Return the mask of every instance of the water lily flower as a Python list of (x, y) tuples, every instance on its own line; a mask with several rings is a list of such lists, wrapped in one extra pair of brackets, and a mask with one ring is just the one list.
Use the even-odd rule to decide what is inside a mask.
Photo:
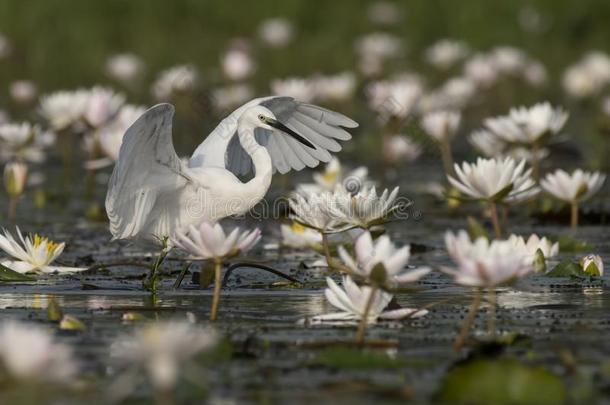
[(284, 18), (270, 18), (261, 22), (258, 31), (259, 36), (265, 44), (271, 47), (278, 48), (284, 47), (292, 41), (294, 34), (294, 26), (290, 21)]
[[(430, 272), (430, 268), (422, 268), (408, 271), (406, 267), (409, 261), (410, 255), (410, 246), (408, 245), (397, 249), (387, 235), (382, 235), (374, 242), (370, 232), (363, 232), (356, 240), (355, 247), (356, 258), (353, 258), (342, 245), (338, 249), (339, 255), (344, 264), (356, 275), (358, 275), (368, 280), (375, 285), (386, 285), (390, 286), (398, 284), (403, 284), (415, 282)], [(380, 268), (384, 271), (379, 272)]]
[(131, 53), (123, 53), (112, 55), (105, 61), (105, 70), (107, 75), (116, 80), (125, 83), (131, 82), (137, 79), (142, 73), (144, 69), (144, 63), (138, 56)]
[(239, 40), (234, 42), (228, 50), (221, 56), (221, 66), (225, 75), (229, 80), (238, 81), (246, 79), (254, 73), (256, 67), (248, 49), (247, 44), (243, 41)]
[(368, 168), (361, 166), (344, 174), (344, 168), (338, 158), (333, 157), (324, 168), (322, 172), (315, 172), (312, 176), (315, 183), (302, 183), (297, 186), (297, 192), (302, 194), (319, 193), (326, 191), (333, 191), (338, 187), (342, 188), (351, 193), (356, 193), (364, 187), (372, 185), (372, 183), (368, 178)]
[(9, 92), (13, 100), (14, 100), (18, 103), (25, 104), (32, 102), (37, 96), (38, 92), (36, 85), (32, 81), (28, 80), (18, 80), (11, 83), (9, 87)]
[(351, 99), (356, 89), (356, 77), (354, 73), (346, 71), (335, 75), (321, 76), (316, 77), (312, 80), (315, 87), (316, 99), (323, 101), (339, 102)]
[(458, 284), (469, 286), (490, 288), (509, 283), (528, 274), (533, 271), (531, 260), (525, 250), (515, 249), (515, 244), (513, 240), (496, 240), (490, 241), (482, 236), (472, 241), (466, 232), (462, 230), (456, 235), (449, 231), (445, 234), (446, 247), (450, 256), (457, 265), (457, 269), (442, 267), (441, 270), (454, 277), (454, 281)]
[(153, 84), (151, 90), (153, 97), (160, 101), (168, 100), (174, 95), (178, 93), (183, 93), (193, 91), (199, 82), (199, 75), (195, 67), (188, 65), (177, 65), (161, 72)]
[(367, 15), (370, 21), (375, 24), (384, 25), (392, 25), (396, 24), (400, 22), (403, 16), (400, 8), (394, 3), (389, 1), (383, 0), (376, 0), (370, 4), (367, 10)]
[(339, 220), (331, 215), (328, 207), (334, 204), (338, 194), (330, 192), (323, 192), (319, 193), (294, 194), (289, 202), (292, 213), (289, 218), (305, 226), (316, 230), (322, 234), (336, 231), (341, 224)]
[(88, 106), (90, 94), (88, 90), (81, 89), (74, 91), (60, 91), (46, 95), (41, 97), (39, 110), (41, 115), (45, 118), (53, 130), (60, 131), (70, 128), (81, 121)]
[(5, 188), (9, 197), (9, 213), (8, 215), (10, 219), (14, 219), (16, 212), (16, 204), (18, 199), (24, 191), (28, 172), (28, 167), (26, 164), (18, 162), (10, 162), (5, 165), (4, 170), (3, 177)]
[(610, 56), (603, 52), (598, 51), (594, 51), (588, 53), (574, 65), (568, 67), (564, 73), (562, 79), (562, 85), (569, 96), (579, 99), (592, 97), (599, 93), (610, 81)]
[(123, 105), (111, 122), (90, 134), (85, 138), (86, 142), (92, 143), (86, 149), (92, 148), (100, 151), (103, 155), (103, 157), (86, 161), (84, 165), (86, 169), (95, 170), (111, 165), (117, 160), (125, 131), (145, 112), (146, 107), (127, 104)]
[(316, 245), (320, 245), (322, 241), (322, 237), (318, 231), (309, 228), (302, 225), (297, 222), (293, 222), (291, 225), (281, 224), (282, 245), (285, 246), (295, 248), (300, 248), (311, 247)]
[(562, 201), (571, 205), (571, 222), (572, 228), (578, 227), (578, 204), (590, 198), (600, 190), (607, 176), (599, 172), (588, 172), (578, 169), (570, 174), (561, 169), (557, 169), (554, 173), (549, 173), (541, 180), (540, 185), (545, 192)]
[(438, 111), (425, 114), (422, 119), (421, 124), (426, 133), (436, 141), (439, 146), (446, 174), (453, 174), (453, 159), (451, 149), (451, 141), (455, 136), (461, 120), (461, 114), (457, 112), (447, 111)]
[(34, 380), (42, 382), (62, 384), (72, 382), (77, 373), (78, 369), (72, 350), (69, 346), (56, 342), (51, 334), (46, 329), (36, 326), (14, 321), (5, 321), (0, 326), (0, 361), (3, 370), (13, 378), (30, 382)]
[(469, 143), (479, 151), (484, 156), (488, 158), (502, 157), (507, 147), (507, 144), (490, 131), (483, 129), (472, 132), (468, 138)]
[(212, 224), (204, 221), (197, 227), (192, 225), (183, 230), (178, 230), (171, 240), (174, 245), (190, 254), (196, 259), (209, 259), (213, 260), (215, 266), (214, 295), (210, 317), (212, 321), (216, 319), (220, 297), (221, 281), (221, 271), (223, 261), (229, 258), (237, 256), (250, 250), (261, 240), (261, 233), (258, 228), (251, 231), (241, 231), (240, 228), (235, 228), (227, 235), (222, 226), (218, 223)]
[(356, 194), (352, 194), (345, 190), (341, 189), (335, 190), (332, 197), (332, 203), (323, 207), (328, 213), (330, 217), (343, 224), (348, 224), (358, 227), (368, 229), (373, 226), (386, 222), (391, 215), (396, 211), (404, 208), (405, 204), (397, 200), (399, 188), (395, 187), (391, 192), (386, 188), (381, 195), (377, 195), (375, 186), (363, 189)]
[(366, 94), (370, 108), (380, 114), (380, 121), (385, 122), (392, 118), (403, 119), (410, 115), (415, 109), (423, 93), (423, 86), (419, 77), (411, 75), (405, 75), (390, 81), (379, 81), (369, 84), (366, 89)]
[(422, 147), (417, 143), (402, 135), (391, 135), (383, 137), (383, 145), (382, 152), (384, 160), (392, 164), (396, 164), (402, 161), (411, 162), (415, 161), (422, 153)]
[(501, 203), (513, 204), (522, 202), (532, 198), (538, 194), (540, 190), (531, 176), (532, 168), (525, 170), (525, 159), (518, 163), (510, 157), (502, 159), (488, 159), (478, 158), (475, 164), (463, 162), (461, 167), (455, 163), (456, 178), (448, 176), (449, 182), (462, 193), (476, 200), (486, 201), (489, 205), (492, 215), (496, 236), (501, 236), (501, 231), (497, 217), (496, 204)]
[(482, 53), (477, 53), (469, 58), (464, 65), (464, 75), (477, 84), (478, 87), (483, 88), (489, 88), (497, 82), (499, 78), (499, 71), (494, 60), (490, 55)]
[(0, 259), (0, 264), (14, 271), (21, 273), (67, 273), (85, 270), (85, 268), (55, 266), (51, 266), (51, 263), (56, 260), (63, 251), (65, 247), (65, 243), (57, 243), (50, 240), (46, 237), (42, 237), (36, 234), (24, 237), (18, 227), (16, 229), (17, 238), (13, 237), (7, 230), (3, 229), (4, 235), (0, 234), (0, 249), (16, 260), (4, 259)]
[(83, 115), (85, 122), (93, 128), (97, 128), (108, 123), (118, 112), (125, 101), (125, 96), (109, 88), (98, 86), (96, 86), (89, 90), (87, 105)]
[(356, 52), (363, 58), (367, 58), (376, 59), (381, 61), (393, 57), (399, 53), (402, 48), (402, 43), (401, 39), (394, 35), (383, 32), (373, 32), (357, 39), (355, 43)]
[(594, 277), (602, 277), (604, 273), (604, 269), (603, 262), (601, 256), (593, 254), (589, 254), (580, 259), (580, 264), (582, 268), (585, 273)]
[(271, 81), (270, 87), (273, 94), (292, 97), (303, 102), (309, 102), (313, 101), (316, 95), (316, 87), (313, 81), (306, 78), (290, 77), (285, 79), (275, 79)]
[(8, 123), (0, 124), (0, 160), (5, 161), (14, 159), (36, 163), (42, 163), (46, 157), (45, 150), (55, 142), (55, 134), (41, 131), (40, 127), (27, 122), (20, 123)]
[[(526, 242), (524, 237), (513, 234), (507, 239), (513, 242), (516, 248), (524, 253), (528, 260), (531, 260), (532, 263), (536, 268), (539, 251), (543, 255), (542, 259), (548, 259), (556, 256), (559, 252), (559, 243), (557, 242), (553, 243), (545, 237), (540, 238), (538, 235), (534, 234), (530, 235)], [(536, 271), (542, 271), (545, 267), (545, 266), (543, 261), (540, 269), (535, 268)]]
[(217, 88), (212, 91), (212, 102), (215, 110), (221, 113), (241, 105), (254, 97), (254, 89), (249, 84), (234, 84)]
[(512, 108), (507, 116), (502, 116), (485, 119), (485, 126), (497, 136), (506, 142), (511, 143), (518, 143), (532, 145), (541, 142), (541, 138), (557, 134), (564, 126), (568, 117), (568, 113), (560, 107), (554, 108), (547, 102), (536, 104), (530, 108), (524, 107)]
[(448, 69), (467, 56), (469, 50), (467, 45), (462, 41), (450, 39), (443, 39), (436, 42), (425, 51), (425, 58), (428, 63), (437, 68), (444, 70)]
[[(325, 290), (326, 299), (335, 307), (341, 311), (316, 316), (312, 318), (312, 322), (343, 321), (360, 321), (366, 324), (375, 323), (378, 319), (391, 320), (395, 320), (407, 318), (418, 318), (426, 315), (428, 311), (423, 309), (403, 308), (392, 310), (385, 310), (394, 296), (390, 293), (367, 286), (359, 286), (348, 276), (343, 276), (343, 288), (339, 287), (329, 276), (326, 280), (328, 286)], [(371, 301), (369, 305), (367, 301)]]
[(491, 50), (490, 55), (498, 71), (505, 74), (514, 75), (520, 73), (526, 65), (528, 58), (523, 50), (509, 46), (498, 46)]
[(144, 371), (155, 390), (166, 393), (174, 388), (180, 376), (188, 369), (187, 365), (194, 360), (195, 356), (212, 348), (218, 342), (218, 335), (213, 331), (181, 321), (166, 321), (157, 323), (151, 323), (137, 329), (131, 335), (118, 337), (110, 346), (110, 354), (120, 367)]

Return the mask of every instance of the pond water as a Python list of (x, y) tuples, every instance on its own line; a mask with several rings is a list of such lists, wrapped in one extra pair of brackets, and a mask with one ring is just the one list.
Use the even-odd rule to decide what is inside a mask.
[[(325, 269), (307, 267), (317, 258), (314, 253), (272, 247), (280, 240), (278, 221), (257, 221), (247, 217), (234, 222), (263, 228), (264, 239), (248, 258), (263, 262), (304, 282), (301, 287), (259, 270), (245, 267), (235, 271), (223, 291), (218, 322), (214, 325), (227, 337), (217, 356), (202, 362), (205, 392), (179, 387), (177, 397), (180, 403), (195, 403), (205, 397), (212, 403), (303, 403), (314, 400), (320, 403), (398, 403), (410, 398), (422, 403), (431, 402), (448, 368), (470, 350), (455, 355), (451, 346), (473, 298), (473, 290), (454, 286), (446, 275), (436, 270), (416, 284), (416, 291), (396, 295), (399, 306), (428, 307), (430, 313), (423, 318), (399, 322), (381, 322), (367, 331), (368, 349), (389, 358), (390, 363), (357, 367), (327, 361), (329, 349), (351, 346), (355, 331), (354, 325), (309, 325), (305, 318), (335, 310), (323, 299)], [(32, 321), (55, 328), (47, 319), (46, 306), (52, 296), (65, 312), (85, 322), (86, 331), (57, 331), (58, 339), (74, 345), (83, 364), (83, 373), (91, 383), (82, 392), (56, 395), (69, 403), (104, 403), (104, 394), (118, 377), (108, 361), (108, 344), (116, 337), (134, 328), (134, 323), (121, 321), (125, 312), (137, 312), (149, 319), (193, 319), (206, 324), (211, 302), (211, 289), (199, 289), (188, 274), (180, 288), (171, 287), (183, 263), (169, 259), (163, 268), (165, 275), (160, 291), (154, 298), (141, 287), (145, 269), (123, 265), (64, 277), (48, 276), (31, 283), (0, 284), (0, 317)], [(511, 287), (497, 290), (497, 326), (499, 335), (523, 334), (523, 344), (509, 345), (506, 350), (523, 360), (544, 365), (570, 382), (569, 357), (577, 370), (586, 370), (597, 393), (607, 388), (608, 355), (610, 351), (610, 297), (606, 278), (582, 281), (534, 275)], [(28, 199), (19, 207), (20, 226), (27, 231), (37, 231), (68, 243), (60, 261), (70, 265), (88, 266), (136, 258), (143, 261), (155, 252), (144, 247), (122, 242), (111, 242), (105, 223), (82, 219), (90, 203), (78, 197), (82, 192), (80, 186), (70, 188), (74, 197), (67, 204), (60, 181), (51, 189), (45, 210), (36, 210)], [(443, 231), (466, 227), (464, 211), (477, 215), (477, 206), (450, 213), (444, 203), (417, 193), (416, 177), (425, 180), (434, 162), (423, 163), (414, 171), (395, 178), (404, 195), (415, 195), (411, 218), (389, 224), (387, 230), (398, 243), (414, 243), (411, 264), (437, 267), (451, 264), (444, 250)], [(532, 233), (556, 236), (568, 230), (558, 222), (527, 219), (522, 211), (510, 214), (509, 231), (525, 235)], [(606, 263), (610, 263), (609, 227), (583, 224), (576, 236), (590, 243)], [(485, 339), (487, 308), (478, 313), (472, 337)], [(126, 402), (145, 403), (150, 400), (150, 392), (144, 384)], [(588, 253), (562, 252), (556, 261)], [(280, 184), (269, 194), (272, 199), (286, 191)], [(50, 167), (49, 178), (60, 179), (58, 168)], [(100, 184), (95, 192), (100, 200), (106, 189)], [(608, 212), (604, 206), (591, 208)], [(197, 272), (200, 265), (196, 264), (190, 270)]]

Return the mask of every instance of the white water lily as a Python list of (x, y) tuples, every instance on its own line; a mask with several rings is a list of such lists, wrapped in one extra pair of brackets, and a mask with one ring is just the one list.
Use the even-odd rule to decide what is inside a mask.
[(392, 57), (398, 54), (402, 47), (402, 43), (401, 39), (394, 35), (383, 32), (373, 32), (357, 39), (355, 45), (356, 52), (363, 58), (377, 59), (381, 61)]
[(40, 113), (47, 121), (53, 130), (61, 131), (80, 123), (87, 109), (90, 95), (89, 91), (82, 89), (72, 91), (60, 91), (42, 96), (39, 109)]
[(415, 109), (419, 100), (423, 94), (423, 85), (418, 77), (411, 75), (405, 75), (390, 81), (379, 81), (369, 84), (366, 89), (366, 94), (368, 99), (369, 107), (380, 114), (381, 120), (386, 120), (391, 117), (404, 118), (410, 115)]
[(326, 191), (319, 193), (296, 194), (289, 200), (289, 204), (292, 211), (290, 218), (299, 223), (305, 226), (316, 230), (320, 232), (334, 232), (342, 223), (330, 214), (329, 206), (335, 205), (336, 193)]
[(457, 266), (457, 269), (442, 267), (442, 271), (454, 277), (454, 281), (458, 284), (477, 287), (494, 287), (509, 283), (528, 274), (533, 271), (532, 261), (523, 249), (515, 249), (515, 243), (511, 240), (496, 240), (490, 241), (483, 237), (478, 238), (472, 242), (466, 231), (462, 230), (456, 235), (449, 231), (445, 235), (446, 248), (450, 256)]
[(540, 141), (543, 137), (557, 134), (564, 126), (568, 117), (568, 113), (560, 107), (556, 108), (552, 107), (550, 103), (547, 102), (543, 103), (539, 103), (529, 108), (525, 107), (512, 108), (507, 116), (502, 116), (485, 119), (485, 126), (494, 134), (507, 143), (533, 144)]
[(278, 48), (284, 47), (290, 43), (294, 35), (294, 28), (292, 23), (288, 20), (284, 18), (271, 18), (263, 21), (259, 26), (258, 31), (259, 36), (268, 46)]
[(285, 246), (295, 248), (304, 248), (322, 244), (322, 238), (319, 232), (310, 228), (308, 228), (294, 221), (291, 225), (281, 224), (282, 245)]
[(377, 289), (372, 292), (372, 287), (364, 286), (360, 287), (348, 276), (343, 276), (343, 288), (339, 287), (330, 277), (326, 278), (328, 287), (325, 290), (325, 296), (329, 303), (341, 311), (312, 317), (312, 322), (353, 321), (357, 321), (362, 320), (366, 313), (367, 302), (370, 298), (371, 293), (375, 294), (366, 317), (366, 323), (375, 323), (378, 319), (395, 320), (407, 318), (418, 318), (426, 315), (428, 311), (423, 309), (403, 308), (392, 310), (385, 310), (392, 299), (393, 295), (387, 292)]
[(598, 51), (594, 51), (587, 54), (575, 64), (567, 68), (562, 77), (562, 85), (569, 96), (576, 98), (587, 98), (598, 94), (610, 81), (610, 56), (603, 52)]
[(85, 268), (54, 266), (51, 265), (63, 251), (65, 247), (65, 243), (57, 243), (50, 240), (46, 237), (42, 237), (36, 234), (24, 237), (18, 227), (16, 229), (17, 238), (13, 237), (7, 230), (3, 229), (4, 236), (0, 234), (0, 249), (10, 256), (14, 260), (8, 259), (0, 259), (0, 264), (14, 271), (21, 273), (27, 273), (31, 272), (40, 273), (67, 273), (85, 270)]
[(467, 45), (462, 41), (450, 39), (441, 39), (428, 48), (425, 53), (425, 58), (428, 63), (435, 67), (443, 70), (448, 69), (467, 56), (469, 50)]
[(450, 111), (436, 111), (438, 112), (427, 113), (422, 119), (422, 126), (426, 133), (438, 142), (447, 142), (454, 138), (461, 121), (461, 113)]
[(88, 147), (98, 148), (102, 152), (103, 156), (102, 158), (91, 160), (85, 162), (85, 168), (96, 170), (113, 164), (118, 158), (124, 135), (127, 129), (145, 112), (146, 108), (142, 106), (128, 105), (123, 105), (112, 121), (90, 135), (87, 141), (94, 144)]
[(482, 88), (486, 88), (490, 87), (498, 81), (499, 75), (500, 73), (493, 58), (489, 54), (478, 53), (469, 58), (464, 65), (464, 75), (470, 79), (480, 87)]
[(192, 225), (185, 229), (179, 230), (171, 239), (175, 246), (191, 254), (194, 258), (203, 259), (225, 259), (239, 255), (248, 251), (258, 243), (261, 237), (261, 231), (257, 228), (250, 231), (241, 231), (239, 227), (234, 228), (231, 232), (227, 234), (219, 223), (212, 224), (204, 221), (197, 227)]
[(144, 69), (144, 62), (137, 56), (130, 53), (124, 53), (112, 55), (105, 61), (105, 70), (107, 75), (116, 80), (126, 83), (128, 83), (139, 78)]
[(33, 81), (27, 80), (17, 80), (10, 83), (9, 92), (13, 100), (14, 100), (18, 103), (27, 104), (33, 101), (37, 97), (38, 91), (37, 87)]
[(488, 158), (501, 157), (504, 153), (507, 147), (506, 143), (491, 132), (482, 128), (481, 130), (477, 130), (470, 134), (468, 138), (469, 143), (477, 149), (483, 155)]
[(342, 188), (351, 193), (356, 193), (365, 187), (372, 185), (372, 182), (368, 178), (368, 169), (364, 166), (359, 167), (344, 174), (345, 169), (338, 158), (333, 157), (324, 168), (322, 172), (315, 172), (312, 176), (315, 183), (302, 183), (297, 186), (297, 192), (302, 194), (317, 193), (328, 191), (333, 191), (338, 187)]
[(194, 90), (198, 83), (199, 79), (199, 75), (195, 67), (188, 65), (177, 65), (163, 71), (158, 75), (156, 80), (153, 84), (151, 90), (152, 94), (156, 99), (161, 101), (170, 99), (174, 94), (179, 93), (188, 92)]
[(356, 77), (354, 73), (348, 71), (327, 76), (318, 76), (313, 79), (313, 83), (315, 87), (316, 99), (323, 101), (339, 102), (348, 100), (352, 97), (356, 89)]
[(167, 322), (152, 323), (139, 328), (131, 335), (118, 337), (112, 344), (110, 350), (111, 357), (122, 367), (139, 369), (144, 371), (155, 389), (164, 391), (174, 388), (181, 374), (186, 369), (185, 365), (192, 361), (196, 355), (213, 347), (218, 340), (217, 334), (212, 330), (192, 325), (186, 322), (166, 321)]
[(287, 96), (297, 99), (303, 102), (309, 102), (313, 101), (316, 95), (316, 87), (313, 81), (306, 78), (291, 77), (284, 79), (273, 79), (270, 85), (272, 93), (276, 95)]
[(385, 271), (383, 284), (403, 284), (415, 282), (430, 272), (430, 268), (422, 268), (411, 270), (406, 269), (410, 256), (410, 245), (399, 248), (395, 246), (387, 235), (382, 235), (374, 242), (370, 232), (364, 232), (357, 238), (354, 247), (356, 255), (354, 259), (342, 245), (338, 249), (339, 255), (344, 264), (354, 273), (359, 275), (366, 279), (370, 279), (378, 275), (372, 274), (379, 265), (383, 265)]
[(570, 174), (561, 169), (557, 169), (554, 173), (549, 173), (542, 179), (540, 183), (543, 190), (558, 199), (566, 203), (581, 202), (591, 198), (602, 186), (605, 180), (606, 176), (599, 172), (588, 172), (578, 169)]
[(39, 126), (30, 124), (29, 122), (22, 122), (20, 123), (10, 123), (0, 124), (0, 160), (5, 161), (12, 159), (23, 160), (35, 163), (43, 162), (46, 156), (45, 150), (55, 142), (55, 135), (49, 132), (42, 132)]
[(243, 43), (243, 41), (236, 41), (234, 45), (223, 54), (221, 58), (221, 66), (225, 76), (230, 80), (237, 81), (246, 79), (254, 73), (256, 66), (249, 52), (247, 44)]
[(219, 112), (224, 112), (229, 109), (234, 108), (243, 104), (247, 101), (254, 97), (254, 89), (249, 84), (234, 84), (217, 88), (212, 91), (211, 97), (214, 108)]
[(72, 382), (78, 370), (71, 348), (65, 344), (57, 343), (50, 332), (41, 327), (14, 321), (5, 321), (0, 326), (0, 363), (3, 370), (13, 378), (30, 382), (35, 381), (61, 384)]
[(422, 146), (403, 135), (392, 135), (383, 138), (383, 146), (382, 151), (385, 162), (386, 161), (393, 164), (401, 163), (402, 161), (409, 162), (409, 163), (414, 161), (422, 154)]
[(507, 239), (513, 242), (516, 248), (524, 252), (527, 257), (533, 261), (534, 261), (538, 250), (540, 250), (546, 259), (554, 257), (559, 253), (559, 243), (557, 242), (553, 243), (545, 237), (540, 238), (537, 234), (531, 234), (526, 242), (524, 237), (513, 234)]
[(118, 112), (125, 101), (125, 97), (122, 93), (117, 93), (113, 90), (109, 88), (98, 86), (96, 86), (89, 90), (88, 95), (87, 105), (83, 115), (84, 121), (90, 126), (94, 128), (98, 128), (110, 122)]
[[(500, 159), (488, 159), (478, 158), (475, 164), (463, 162), (461, 167), (455, 163), (456, 178), (448, 176), (449, 182), (461, 192), (474, 199), (488, 201), (515, 203), (527, 200), (538, 194), (540, 190), (531, 176), (532, 168), (525, 170), (525, 159), (518, 163), (510, 157)], [(506, 192), (502, 195), (498, 196), (501, 191)]]
[(601, 256), (593, 254), (589, 254), (580, 259), (580, 264), (584, 272), (592, 276), (597, 277), (602, 277), (604, 273), (604, 269), (603, 262)]
[(405, 207), (406, 206), (397, 200), (399, 189), (400, 188), (396, 187), (390, 192), (387, 188), (378, 196), (375, 186), (363, 189), (357, 193), (353, 194), (343, 189), (336, 189), (332, 197), (332, 204), (327, 204), (324, 208), (330, 217), (343, 224), (348, 224), (363, 228), (368, 228), (386, 221), (395, 211)]

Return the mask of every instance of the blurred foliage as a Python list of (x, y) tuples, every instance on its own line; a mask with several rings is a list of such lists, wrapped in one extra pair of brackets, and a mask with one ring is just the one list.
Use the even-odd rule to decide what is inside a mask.
[[(84, 1), (50, 0), (41, 1), (19, 0), (2, 0), (0, 4), (0, 30), (10, 38), (14, 45), (16, 62), (9, 65), (0, 64), (0, 81), (19, 78), (32, 78), (44, 90), (91, 84), (106, 80), (102, 67), (107, 55), (120, 51), (130, 51), (142, 56), (148, 65), (148, 74), (153, 75), (161, 69), (178, 63), (191, 62), (201, 67), (217, 67), (220, 53), (232, 37), (253, 37), (259, 23), (265, 18), (283, 16), (293, 21), (298, 29), (295, 42), (285, 50), (258, 55), (260, 64), (256, 79), (262, 91), (271, 77), (306, 74), (316, 71), (331, 72), (354, 68), (353, 40), (358, 36), (382, 28), (371, 23), (365, 14), (370, 1), (361, 0), (315, 1), (285, 0), (281, 2), (264, 0), (249, 4), (235, 0), (222, 1), (174, 0), (122, 0)], [(610, 32), (610, 2), (604, 0), (568, 1), (549, 0), (527, 1), (522, 0), (504, 1), (473, 0), (462, 2), (447, 0), (397, 1), (403, 12), (404, 22), (386, 29), (406, 39), (408, 46), (404, 62), (411, 68), (421, 64), (420, 54), (424, 48), (437, 39), (451, 37), (464, 39), (475, 48), (484, 49), (500, 44), (520, 46), (545, 61), (553, 73), (588, 49), (607, 49), (607, 39)], [(215, 80), (213, 71), (206, 79)], [(526, 28), (535, 23), (539, 28)]]

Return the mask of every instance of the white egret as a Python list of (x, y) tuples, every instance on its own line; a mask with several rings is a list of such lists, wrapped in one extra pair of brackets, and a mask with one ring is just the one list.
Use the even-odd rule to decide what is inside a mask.
[[(177, 156), (172, 143), (172, 119), (175, 108), (170, 104), (159, 104), (146, 111), (126, 132), (108, 188), (106, 199), (106, 208), (110, 223), (110, 230), (114, 239), (132, 239), (165, 240), (177, 230), (204, 220), (212, 222), (231, 215), (245, 213), (263, 198), (270, 186), (272, 175), (276, 170), (281, 173), (316, 166), (331, 159), (331, 152), (341, 151), (340, 141), (350, 140), (352, 136), (343, 128), (356, 128), (358, 124), (344, 115), (316, 106), (300, 102), (290, 97), (273, 96), (255, 99), (240, 107), (222, 121), (194, 152), (187, 164)], [(248, 181), (241, 181), (237, 176), (249, 175), (253, 170), (254, 174)]]

